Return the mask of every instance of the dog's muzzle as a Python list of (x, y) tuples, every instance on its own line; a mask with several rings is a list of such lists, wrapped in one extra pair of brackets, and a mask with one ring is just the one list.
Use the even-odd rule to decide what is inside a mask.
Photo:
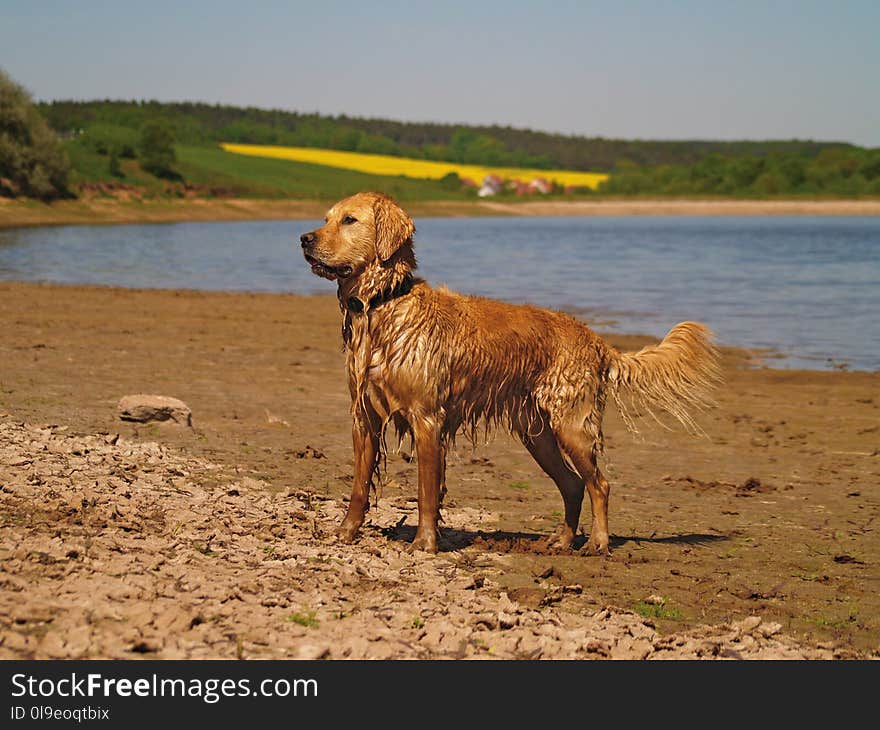
[(310, 232), (300, 236), (304, 258), (310, 266), (314, 274), (330, 280), (343, 279), (348, 277), (352, 274), (353, 268), (348, 265), (343, 265), (334, 267), (327, 264), (314, 255), (314, 248), (317, 238), (314, 233)]

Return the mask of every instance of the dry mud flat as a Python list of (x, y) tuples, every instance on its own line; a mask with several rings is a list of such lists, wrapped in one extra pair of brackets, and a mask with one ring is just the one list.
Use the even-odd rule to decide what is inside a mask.
[[(877, 657), (880, 646), (880, 373), (766, 369), (739, 351), (724, 349), (725, 382), (716, 408), (700, 416), (707, 439), (640, 423), (641, 437), (628, 435), (613, 408), (607, 410), (605, 471), (611, 483), (611, 559), (541, 551), (541, 542), (562, 520), (559, 493), (518, 442), (501, 434), (473, 448), (462, 440), (449, 458), (446, 526), (439, 556), (408, 556), (417, 492), (417, 466), (409, 457), (390, 455), (381, 499), (359, 544), (336, 545), (331, 532), (350, 490), (353, 471), (349, 408), (336, 298), (56, 286), (0, 282), (0, 412), (8, 413), (0, 440), (0, 656), (49, 656), (41, 642), (79, 642), (73, 656), (276, 656), (279, 652), (339, 655), (351, 646), (372, 656), (441, 656), (478, 655), (602, 656), (627, 645), (599, 638), (600, 627), (622, 619), (642, 628), (647, 616), (659, 643), (705, 631), (761, 616), (763, 622), (748, 635), (781, 624), (779, 632), (818, 652)], [(180, 398), (191, 408), (193, 429), (119, 421), (119, 398), (137, 392)], [(549, 639), (546, 648), (528, 642), (569, 629), (609, 644), (590, 652), (575, 640)], [(633, 351), (650, 341), (643, 337), (606, 335), (613, 346)], [(18, 423), (55, 426), (46, 434), (21, 429)], [(590, 618), (608, 606), (620, 607), (599, 623)]]
[(489, 531), (486, 538), (436, 556), (406, 551), (416, 510), (415, 500), (401, 496), (382, 499), (370, 513), (362, 540), (356, 545), (339, 544), (332, 533), (345, 504), (306, 491), (270, 490), (271, 485), (155, 442), (131, 441), (116, 434), (68, 435), (66, 426), (33, 427), (0, 413), (0, 659), (113, 658), (298, 658), (747, 659), (852, 659), (864, 655), (829, 643), (805, 645), (783, 634), (780, 624), (753, 616), (730, 623), (662, 634), (652, 622), (621, 608), (597, 605), (589, 587), (566, 582), (552, 565), (535, 573), (533, 590), (505, 591), (498, 582), (509, 556), (494, 550), (491, 532), (497, 516), (474, 507), (447, 508), (444, 517), (450, 533)]

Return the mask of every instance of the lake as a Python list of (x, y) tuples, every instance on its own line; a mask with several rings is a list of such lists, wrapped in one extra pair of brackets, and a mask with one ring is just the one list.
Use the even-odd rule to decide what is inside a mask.
[[(677, 217), (419, 218), (416, 246), (421, 275), (434, 285), (445, 284), (454, 290), (568, 310), (599, 329), (661, 336), (677, 321), (693, 319), (709, 324), (723, 344), (772, 349), (786, 357), (771, 361), (774, 367), (880, 369), (880, 217)], [(131, 287), (314, 293), (335, 291), (332, 284), (312, 276), (300, 253), (298, 235), (320, 225), (316, 220), (0, 229), (0, 279)]]

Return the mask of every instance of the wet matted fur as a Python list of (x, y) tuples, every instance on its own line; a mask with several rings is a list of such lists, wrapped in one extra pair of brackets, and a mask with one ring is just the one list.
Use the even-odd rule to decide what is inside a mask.
[(439, 509), (445, 489), (445, 456), (459, 430), (473, 438), (479, 430), (500, 426), (515, 434), (560, 490), (565, 506), (564, 523), (554, 539), (559, 548), (568, 548), (576, 534), (585, 488), (591, 500), (592, 522), (587, 548), (596, 553), (608, 554), (608, 485), (596, 462), (602, 448), (602, 415), (608, 395), (617, 403), (628, 426), (634, 429), (630, 409), (667, 412), (691, 430), (698, 430), (690, 411), (710, 405), (709, 394), (719, 377), (718, 356), (707, 327), (690, 321), (676, 325), (659, 344), (634, 353), (620, 353), (582, 323), (562, 313), (450, 292), (414, 278), (413, 221), (390, 197), (379, 193), (360, 193), (336, 203), (328, 212), (323, 226), (301, 236), (304, 255), (315, 274), (337, 282), (352, 408), (355, 473), (350, 505), (338, 532), (345, 540), (353, 540), (363, 522), (384, 448), (384, 430), (389, 423), (413, 438), (418, 459), (418, 525), (413, 547), (433, 552), (437, 551)]

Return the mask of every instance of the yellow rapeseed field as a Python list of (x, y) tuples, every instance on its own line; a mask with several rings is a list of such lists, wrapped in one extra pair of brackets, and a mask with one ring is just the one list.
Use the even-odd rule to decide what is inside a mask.
[(547, 170), (482, 166), (372, 154), (313, 148), (223, 143), (221, 147), (228, 152), (244, 155), (290, 160), (352, 170), (370, 174), (396, 176), (402, 175), (414, 178), (439, 179), (453, 171), (463, 178), (469, 178), (479, 184), (486, 175), (494, 174), (503, 179), (516, 179), (527, 182), (539, 176), (566, 186), (597, 188), (598, 184), (608, 178), (608, 174), (560, 170)]

